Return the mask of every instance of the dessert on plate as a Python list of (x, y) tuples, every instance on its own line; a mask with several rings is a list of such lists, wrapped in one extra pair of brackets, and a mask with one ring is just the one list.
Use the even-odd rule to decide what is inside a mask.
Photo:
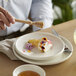
[(28, 40), (27, 45), (26, 43), (26, 48), (29, 52), (30, 51), (34, 48), (36, 47), (42, 52), (46, 52), (52, 47), (52, 43), (50, 39), (49, 41), (45, 36), (44, 38), (38, 39), (32, 39)]

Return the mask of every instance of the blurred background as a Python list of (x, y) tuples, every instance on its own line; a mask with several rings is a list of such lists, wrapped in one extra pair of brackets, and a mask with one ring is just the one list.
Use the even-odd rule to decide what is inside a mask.
[(52, 0), (53, 4), (53, 6), (54, 12), (53, 10), (54, 16), (54, 20), (53, 25), (59, 24), (63, 22), (70, 21), (68, 20), (76, 19), (76, 0)]

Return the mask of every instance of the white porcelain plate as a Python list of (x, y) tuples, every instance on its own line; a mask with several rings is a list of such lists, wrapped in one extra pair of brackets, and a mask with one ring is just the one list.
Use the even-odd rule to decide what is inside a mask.
[(57, 64), (63, 62), (69, 58), (71, 57), (73, 50), (72, 44), (65, 38), (63, 36), (62, 38), (66, 44), (67, 44), (69, 48), (72, 52), (68, 53), (69, 52), (65, 52), (64, 53), (65, 49), (62, 54), (59, 54), (59, 55), (52, 58), (50, 58), (47, 60), (34, 60), (26, 58), (18, 54), (15, 49), (15, 45), (14, 47), (15, 43), (13, 46), (13, 51), (16, 57), (25, 62), (38, 65), (52, 65)]
[[(49, 33), (43, 32), (45, 33), (41, 32), (34, 32), (36, 33), (32, 33), (24, 35), (18, 38), (15, 44), (16, 50), (16, 52), (22, 56), (23, 56), (30, 59), (39, 60), (41, 60), (50, 59), (48, 58), (56, 56), (62, 53), (64, 49), (64, 44), (62, 40), (55, 36)], [(47, 37), (47, 39), (51, 40), (53, 45), (54, 46), (47, 51), (49, 52), (44, 53), (40, 52), (36, 46), (34, 49), (32, 49), (30, 53), (29, 53), (25, 47), (25, 44), (29, 41), (27, 40), (34, 39), (40, 39), (44, 37)], [(25, 52), (23, 51), (26, 50)]]

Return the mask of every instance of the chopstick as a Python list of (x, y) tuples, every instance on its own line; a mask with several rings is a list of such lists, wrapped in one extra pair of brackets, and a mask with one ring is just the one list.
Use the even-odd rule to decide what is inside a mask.
[(17, 19), (15, 19), (16, 22), (25, 23), (30, 25), (34, 25), (38, 27), (43, 28), (43, 24), (44, 26), (43, 22), (39, 21), (34, 22), (30, 21), (23, 20)]

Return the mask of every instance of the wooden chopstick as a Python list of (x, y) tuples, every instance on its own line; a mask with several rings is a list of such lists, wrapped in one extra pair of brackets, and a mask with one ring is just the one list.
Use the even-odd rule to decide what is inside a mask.
[(19, 22), (28, 24), (32, 24), (32, 21), (21, 20), (19, 19), (15, 19), (16, 22)]

